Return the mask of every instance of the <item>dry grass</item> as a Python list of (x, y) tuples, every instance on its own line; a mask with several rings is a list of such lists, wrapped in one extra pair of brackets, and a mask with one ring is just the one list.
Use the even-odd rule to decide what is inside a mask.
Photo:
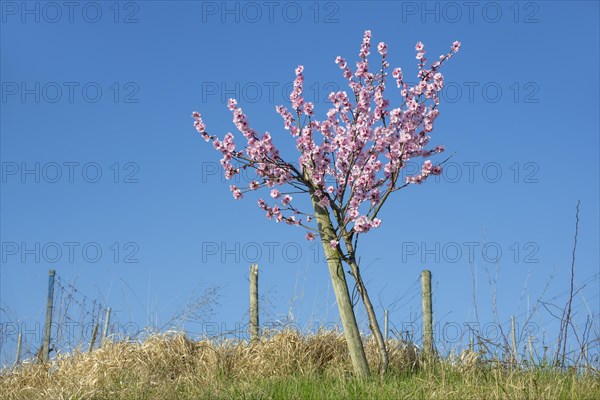
[[(110, 342), (91, 353), (83, 352), (59, 356), (47, 365), (24, 364), (14, 371), (4, 370), (0, 376), (0, 399), (144, 399), (253, 398), (438, 398), (532, 398), (600, 398), (600, 387), (598, 376), (581, 376), (569, 373), (508, 371), (496, 368), (468, 368), (447, 362), (424, 368), (418, 366), (418, 355), (414, 348), (397, 341), (390, 341), (390, 372), (383, 381), (375, 377), (364, 381), (354, 381), (351, 376), (351, 366), (343, 336), (336, 332), (324, 332), (307, 336), (289, 330), (268, 335), (258, 343), (250, 345), (244, 341), (192, 341), (180, 333), (152, 335), (140, 343)], [(377, 364), (377, 350), (373, 341), (367, 340), (365, 344), (369, 362), (374, 368)]]

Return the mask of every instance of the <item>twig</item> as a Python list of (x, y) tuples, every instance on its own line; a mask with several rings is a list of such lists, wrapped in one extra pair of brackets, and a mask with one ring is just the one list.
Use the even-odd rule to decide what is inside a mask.
[[(575, 229), (573, 250), (572, 255), (571, 271), (570, 286), (569, 297), (568, 302), (566, 308), (566, 317), (564, 320), (564, 333), (562, 333), (562, 354), (560, 362), (560, 366), (564, 366), (564, 362), (566, 353), (566, 344), (568, 337), (568, 328), (570, 324), (572, 307), (573, 296), (574, 282), (574, 276), (575, 258), (577, 242), (578, 231), (579, 217), (579, 211), (580, 201), (578, 201), (576, 208), (576, 222)], [(557, 361), (561, 351), (560, 346), (561, 342), (559, 337), (559, 345), (557, 355)]]

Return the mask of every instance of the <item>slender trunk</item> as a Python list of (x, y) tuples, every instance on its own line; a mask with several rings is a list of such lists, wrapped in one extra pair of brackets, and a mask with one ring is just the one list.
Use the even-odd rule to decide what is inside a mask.
[(362, 299), (364, 305), (366, 309), (369, 320), (371, 332), (375, 338), (380, 354), (380, 358), (379, 371), (381, 375), (384, 375), (387, 370), (389, 363), (388, 354), (385, 341), (378, 323), (374, 308), (362, 279), (359, 268), (354, 258), (353, 257), (348, 261), (357, 284), (357, 289)]
[(347, 344), (355, 374), (359, 377), (365, 377), (369, 375), (369, 369), (366, 357), (355, 316), (340, 255), (340, 251), (331, 247), (330, 241), (336, 238), (333, 226), (330, 219), (327, 209), (320, 206), (317, 199), (313, 194), (312, 199), (321, 239), (329, 270), (343, 328)]

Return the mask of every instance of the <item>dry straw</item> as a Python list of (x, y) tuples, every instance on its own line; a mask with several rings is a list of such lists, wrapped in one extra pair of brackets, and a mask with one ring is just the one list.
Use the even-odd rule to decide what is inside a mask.
[[(351, 374), (352, 368), (343, 334), (332, 331), (306, 335), (294, 330), (285, 330), (278, 332), (267, 332), (257, 343), (227, 339), (218, 341), (210, 340), (192, 341), (182, 333), (174, 332), (150, 335), (142, 342), (107, 342), (100, 348), (92, 352), (78, 351), (72, 354), (60, 355), (46, 364), (40, 365), (25, 361), (18, 369), (4, 372), (0, 378), (0, 398), (22, 399), (59, 399), (105, 397), (119, 392), (132, 383), (150, 387), (162, 385), (166, 382), (177, 384), (213, 385), (225, 378), (249, 384), (256, 379), (282, 378), (299, 375), (304, 376), (346, 377)], [(409, 370), (417, 366), (417, 354), (415, 348), (398, 341), (390, 340), (390, 369), (396, 371)], [(374, 340), (366, 339), (365, 349), (370, 365), (376, 367), (378, 360), (378, 350)]]

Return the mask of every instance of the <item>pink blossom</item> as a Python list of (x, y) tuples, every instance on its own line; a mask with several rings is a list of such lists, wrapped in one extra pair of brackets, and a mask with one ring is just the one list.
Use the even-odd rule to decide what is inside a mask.
[(281, 106), (276, 106), (276, 111), (280, 114), (284, 121), (284, 128), (289, 130), (292, 125), (294, 121), (294, 119), (292, 115), (285, 107)]
[(202, 119), (200, 114), (198, 112), (194, 111), (191, 116), (195, 119), (194, 124), (196, 128), (199, 133), (204, 134), (206, 126), (205, 125)]
[(267, 206), (264, 200), (263, 199), (259, 199), (258, 201), (258, 205), (262, 210), (266, 210), (267, 208)]
[(371, 31), (369, 30), (365, 30), (363, 38), (363, 42), (361, 46), (361, 49), (358, 56), (364, 59), (370, 54), (370, 49)]
[(426, 160), (423, 165), (423, 168), (422, 168), (424, 172), (427, 171), (431, 171), (432, 165), (432, 164), (431, 160)]
[(290, 99), (292, 103), (292, 108), (298, 112), (300, 112), (304, 103), (304, 99), (302, 95), (303, 91), (303, 84), (304, 78), (302, 74), (304, 67), (300, 64), (295, 71), (296, 75), (296, 79), (294, 81), (292, 93), (290, 95)]
[(392, 76), (396, 79), (398, 88), (402, 87), (402, 82), (403, 78), (402, 69), (400, 68), (395, 68), (392, 73)]
[(339, 243), (339, 241), (334, 239), (330, 241), (330, 247), (333, 249), (335, 249)]
[(355, 75), (360, 78), (365, 77), (367, 76), (368, 68), (368, 63), (366, 62), (357, 62), (357, 69)]
[(315, 115), (314, 114), (314, 107), (313, 103), (309, 102), (306, 102), (304, 105), (304, 113), (309, 116)]
[(236, 107), (237, 103), (237, 100), (230, 98), (228, 101), (228, 106), (229, 110), (233, 111)]
[(365, 233), (369, 231), (371, 227), (371, 224), (367, 217), (363, 215), (358, 218), (355, 222), (353, 230), (359, 233)]
[(230, 185), (230, 191), (232, 192), (234, 199), (239, 200), (243, 198), (243, 195), (239, 188), (236, 188), (238, 187), (234, 185)]
[(295, 216), (292, 215), (285, 219), (286, 224), (291, 225), (300, 225), (300, 220), (296, 220)]
[[(338, 56), (335, 61), (349, 85), (349, 90), (332, 92), (327, 96), (331, 103), (324, 120), (315, 119), (314, 105), (303, 98), (304, 68), (301, 64), (295, 70), (295, 77), (290, 95), (291, 109), (280, 105), (275, 108), (283, 121), (283, 128), (289, 131), (299, 153), (296, 159), (284, 160), (275, 142), (281, 139), (280, 133), (258, 132), (252, 128), (248, 118), (235, 99), (229, 99), (227, 106), (232, 114), (232, 121), (239, 134), (228, 133), (222, 138), (209, 134), (200, 113), (193, 112), (194, 127), (221, 155), (220, 163), (228, 180), (243, 171), (253, 170), (258, 177), (243, 188), (231, 184), (230, 189), (235, 199), (243, 199), (243, 192), (268, 188), (271, 198), (281, 200), (270, 207), (263, 199), (258, 199), (258, 205), (268, 219), (316, 230), (316, 222), (309, 211), (300, 209), (301, 203), (291, 205), (292, 197), (285, 192), (299, 192), (312, 193), (315, 201), (330, 214), (336, 230), (343, 226), (357, 233), (365, 233), (380, 226), (381, 220), (375, 217), (375, 211), (385, 196), (401, 188), (405, 184), (422, 184), (429, 176), (441, 174), (442, 168), (429, 158), (445, 150), (443, 146), (430, 146), (431, 134), (439, 114), (444, 78), (439, 69), (460, 49), (460, 42), (453, 42), (450, 50), (428, 67), (423, 42), (416, 43), (418, 69), (415, 83), (405, 83), (402, 68), (394, 68), (391, 74), (402, 98), (392, 106), (386, 91), (389, 63), (387, 58), (388, 46), (382, 41), (376, 46), (382, 67), (372, 68), (369, 63), (372, 32), (365, 30), (356, 64)], [(408, 162), (415, 159), (423, 160), (421, 171), (403, 181), (397, 179)], [(314, 240), (316, 235), (309, 230), (305, 238)], [(306, 215), (305, 221), (300, 220), (298, 215)], [(349, 65), (356, 65), (356, 69), (351, 69)]]
[(347, 215), (349, 219), (349, 220), (353, 221), (357, 219), (359, 215), (358, 209), (354, 208), (350, 208), (348, 211)]

